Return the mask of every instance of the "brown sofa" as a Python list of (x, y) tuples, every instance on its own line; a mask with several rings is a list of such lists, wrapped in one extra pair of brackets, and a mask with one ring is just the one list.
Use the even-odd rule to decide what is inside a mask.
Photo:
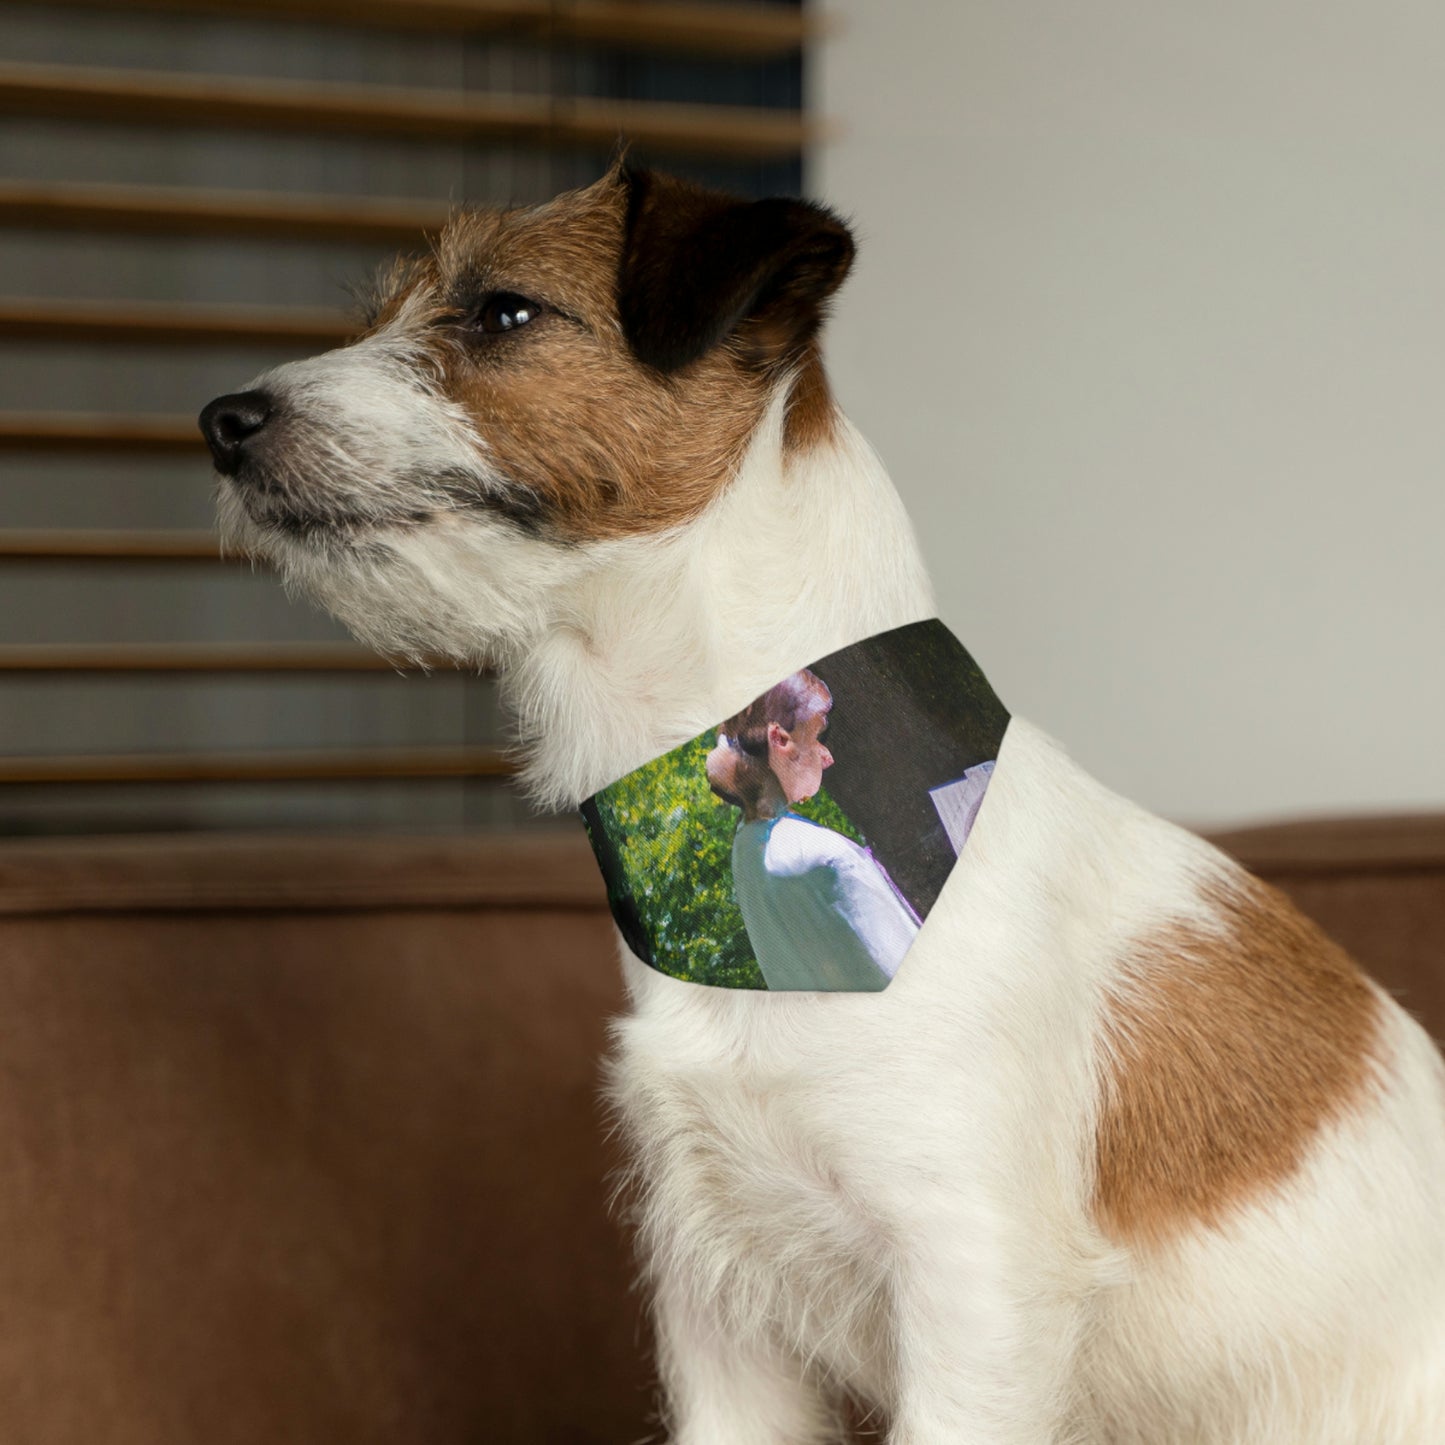
[[(458, 840), (218, 837), (0, 843), (0, 1439), (31, 1445), (471, 1445), (475, 1442), (622, 1445), (655, 1431), (645, 1333), (624, 1238), (604, 1209), (611, 1158), (595, 1096), (607, 1018), (622, 1002), (605, 903), (580, 836)], [(1445, 819), (1327, 821), (1231, 834), (1220, 840), (1291, 893), (1441, 1034), (1445, 1027)]]

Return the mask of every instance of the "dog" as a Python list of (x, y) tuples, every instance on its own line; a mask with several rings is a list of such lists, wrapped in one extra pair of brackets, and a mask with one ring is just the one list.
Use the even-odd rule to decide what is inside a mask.
[[(876, 1411), (894, 1445), (1422, 1445), (1445, 1438), (1445, 1073), (1425, 1032), (1290, 905), (1199, 839), (1097, 785), (1042, 733), (1015, 717), (971, 839), (897, 977), (884, 993), (789, 994), (706, 988), (664, 977), (622, 949), (631, 1012), (617, 1022), (609, 1088), (635, 1159), (640, 1243), (653, 1304), (666, 1422), (676, 1445), (804, 1445), (837, 1439), (851, 1401)], [(825, 208), (789, 198), (747, 202), (619, 162), (597, 184), (530, 209), (460, 211), (429, 254), (386, 275), (361, 339), (323, 356), (278, 367), (202, 412), (228, 544), (262, 558), (386, 654), (497, 666), (517, 720), (528, 785), (544, 804), (569, 805), (732, 713), (786, 674), (864, 637), (934, 616), (930, 585), (906, 516), (879, 460), (834, 404), (820, 358), (819, 327), (855, 253), (847, 225)]]

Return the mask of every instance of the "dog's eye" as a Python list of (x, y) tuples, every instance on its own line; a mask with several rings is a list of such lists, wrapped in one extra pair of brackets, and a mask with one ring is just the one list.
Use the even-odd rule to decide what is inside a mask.
[(508, 292), (499, 292), (489, 296), (475, 315), (474, 324), (479, 331), (488, 334), (498, 334), (514, 330), (536, 319), (542, 309), (540, 304), (520, 294)]

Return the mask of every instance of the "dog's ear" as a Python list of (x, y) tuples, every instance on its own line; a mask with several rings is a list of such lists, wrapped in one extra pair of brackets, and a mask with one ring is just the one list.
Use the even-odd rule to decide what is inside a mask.
[(675, 372), (735, 335), (744, 359), (757, 366), (772, 366), (798, 357), (823, 321), (827, 300), (846, 277), (855, 251), (847, 225), (823, 207), (785, 197), (747, 202), (669, 176), (623, 166), (619, 178), (628, 191), (624, 239), (618, 279), (619, 317), (628, 343), (639, 360), (663, 373)]

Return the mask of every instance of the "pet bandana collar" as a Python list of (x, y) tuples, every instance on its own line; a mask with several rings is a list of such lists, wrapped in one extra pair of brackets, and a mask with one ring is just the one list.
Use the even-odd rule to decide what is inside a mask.
[(883, 632), (832, 654), (782, 680), (729, 720), (606, 786), (582, 804), (581, 812), (608, 890), (611, 912), (627, 943), (642, 960), (671, 977), (714, 986), (771, 990), (878, 991), (889, 984), (960, 854), (982, 802), (1010, 717), (970, 656), (943, 624), (934, 619)]

